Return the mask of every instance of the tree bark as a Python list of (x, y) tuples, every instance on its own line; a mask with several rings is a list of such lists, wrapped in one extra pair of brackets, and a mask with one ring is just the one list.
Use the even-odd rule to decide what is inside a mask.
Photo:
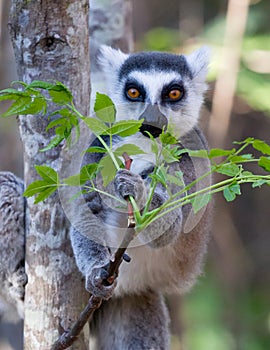
[[(87, 298), (81, 276), (76, 267), (69, 239), (69, 223), (66, 219), (60, 204), (58, 196), (54, 195), (42, 203), (34, 205), (32, 198), (28, 200), (26, 214), (26, 270), (29, 280), (26, 288), (25, 305), (24, 348), (28, 350), (48, 349), (64, 330), (68, 328), (77, 318)], [(85, 115), (89, 111), (90, 79), (88, 17), (89, 9), (88, 0), (61, 0), (57, 1), (47, 0), (13, 0), (10, 16), (10, 31), (15, 54), (19, 79), (27, 83), (33, 80), (57, 80), (67, 85), (73, 94), (78, 109)], [(45, 131), (48, 121), (47, 117), (33, 116), (21, 116), (19, 120), (20, 133), (24, 148), (25, 181), (27, 185), (38, 178), (33, 165), (45, 164), (51, 166), (57, 171), (61, 167), (60, 147), (41, 154), (38, 150), (48, 144), (51, 136)], [(86, 340), (82, 334), (80, 338), (71, 349), (87, 349)]]
[(130, 0), (90, 0), (91, 5), (90, 20), (90, 40), (91, 64), (92, 101), (94, 99), (97, 91), (106, 93), (107, 91), (105, 84), (105, 79), (100, 68), (97, 63), (98, 50), (101, 44), (105, 44), (113, 47), (118, 48), (127, 53), (133, 50), (132, 10), (132, 4)]

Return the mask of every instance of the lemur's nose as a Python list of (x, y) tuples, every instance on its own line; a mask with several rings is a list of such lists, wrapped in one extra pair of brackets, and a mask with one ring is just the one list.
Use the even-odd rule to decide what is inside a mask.
[(166, 128), (168, 124), (168, 121), (165, 115), (162, 114), (159, 109), (158, 105), (149, 105), (146, 109), (142, 114), (139, 119), (144, 119), (144, 121), (140, 129), (140, 132), (145, 136), (149, 137), (148, 132), (155, 138), (159, 136), (161, 133), (163, 128), (167, 129)]

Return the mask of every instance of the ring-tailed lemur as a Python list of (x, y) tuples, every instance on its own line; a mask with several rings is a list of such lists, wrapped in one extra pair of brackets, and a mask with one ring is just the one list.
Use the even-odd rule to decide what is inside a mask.
[[(86, 278), (86, 289), (93, 294), (107, 300), (94, 317), (94, 329), (97, 339), (99, 350), (123, 350), (127, 349), (150, 350), (164, 350), (169, 348), (168, 314), (163, 299), (162, 292), (185, 292), (192, 286), (200, 273), (208, 239), (208, 229), (209, 215), (208, 210), (198, 223), (192, 226), (189, 233), (184, 233), (184, 228), (187, 223), (191, 208), (187, 206), (173, 211), (142, 232), (133, 247), (128, 249), (128, 255), (132, 258), (130, 263), (122, 263), (117, 280), (109, 286), (103, 282), (108, 273), (103, 267), (112, 257), (112, 251), (117, 245), (117, 236), (122, 234), (122, 215), (107, 205), (99, 193), (92, 193), (86, 197), (87, 205), (95, 219), (85, 225), (81, 222), (79, 226), (74, 226), (71, 232), (71, 239), (78, 267)], [(135, 143), (146, 151), (149, 147), (148, 131), (156, 138), (163, 128), (172, 123), (184, 147), (197, 149), (207, 147), (204, 137), (196, 125), (198, 120), (204, 92), (206, 88), (205, 79), (207, 71), (208, 59), (206, 50), (201, 49), (188, 56), (155, 52), (126, 54), (106, 46), (101, 48), (100, 62), (107, 79), (108, 94), (116, 105), (118, 119), (144, 119), (140, 132), (123, 142)], [(124, 199), (130, 194), (143, 208), (148, 187), (148, 176), (153, 169), (153, 158), (150, 150), (145, 158), (134, 156), (132, 171), (118, 170), (114, 181), (115, 193)], [(197, 175), (194, 163), (186, 153), (180, 161), (170, 166), (182, 171), (186, 183), (193, 181)], [(168, 196), (165, 187), (158, 185), (152, 200), (152, 208), (160, 206)], [(89, 154), (85, 156), (84, 163), (92, 163), (101, 159), (102, 154)], [(117, 144), (123, 140), (117, 138), (113, 141)], [(100, 236), (99, 242), (93, 238)], [(96, 139), (92, 144), (99, 145)], [(206, 170), (204, 162), (201, 166)]]
[[(23, 195), (24, 188), (23, 181), (18, 178), (10, 172), (0, 172), (0, 238), (1, 242), (0, 247), (0, 305), (2, 300), (5, 303), (2, 311), (7, 319), (13, 321), (17, 321), (18, 317), (23, 318), (24, 312), (23, 304), (24, 294), (24, 287), (27, 281), (27, 277), (24, 270), (25, 242), (24, 217), (25, 212), (24, 207), (25, 205)], [(6, 311), (5, 306), (7, 306)], [(1, 318), (1, 310), (0, 315)]]

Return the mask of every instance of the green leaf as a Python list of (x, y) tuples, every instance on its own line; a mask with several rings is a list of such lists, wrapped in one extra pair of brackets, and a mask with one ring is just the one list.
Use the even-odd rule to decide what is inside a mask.
[(226, 187), (223, 191), (223, 195), (227, 202), (229, 202), (233, 201), (236, 197), (235, 193), (230, 190), (229, 187)]
[(129, 155), (145, 154), (145, 152), (139, 147), (133, 144), (126, 144), (124, 145), (123, 145), (114, 150), (114, 154), (117, 156), (123, 156), (121, 155), (125, 152)]
[(155, 173), (149, 175), (149, 177), (160, 183), (166, 188), (167, 188), (167, 175), (168, 167), (166, 167), (162, 164), (163, 165), (159, 166), (155, 172)]
[(39, 180), (34, 182), (29, 185), (24, 193), (24, 196), (29, 197), (36, 195), (35, 204), (42, 201), (47, 198), (58, 189), (58, 176), (57, 172), (53, 169), (47, 166), (35, 166), (35, 168), (37, 172), (42, 178), (42, 180)]
[(226, 150), (217, 148), (212, 148), (214, 149), (211, 149), (209, 153), (209, 157), (210, 159), (215, 157), (226, 156), (233, 154), (235, 151), (235, 149), (230, 150)]
[(258, 164), (260, 167), (269, 172), (270, 172), (270, 157), (266, 157), (262, 156), (263, 157), (260, 157)]
[(64, 183), (70, 186), (80, 186), (86, 183), (87, 181), (91, 180), (96, 177), (98, 166), (97, 162), (92, 164), (89, 164), (85, 166), (81, 169), (80, 174), (77, 174), (64, 179)]
[(218, 173), (223, 174), (229, 176), (233, 176), (237, 175), (240, 171), (239, 167), (235, 164), (231, 164), (231, 163), (229, 164), (224, 164), (218, 167), (216, 170)]
[(63, 180), (63, 183), (69, 186), (79, 186), (85, 183), (87, 180), (84, 182), (81, 181), (81, 175), (79, 174), (75, 174), (77, 175), (73, 175), (68, 177)]
[(170, 163), (179, 161), (179, 155), (182, 154), (182, 149), (179, 148), (179, 146), (171, 147), (169, 145), (162, 147), (162, 152), (161, 152), (164, 159), (166, 163)]
[(101, 94), (97, 92), (96, 97), (94, 108), (97, 118), (98, 118), (104, 122), (111, 123), (115, 122), (116, 111), (115, 107), (112, 101), (107, 95), (103, 94)]
[(250, 159), (254, 158), (255, 157), (251, 154), (244, 154), (240, 156), (232, 156), (230, 159), (231, 162), (243, 162)]
[(89, 117), (88, 117), (84, 119), (84, 121), (90, 130), (96, 134), (97, 135), (107, 134), (108, 132), (108, 126), (101, 121), (95, 118)]
[(177, 138), (169, 132), (165, 132), (164, 129), (159, 137), (163, 145), (170, 145), (177, 144), (178, 142)]
[(230, 190), (234, 192), (235, 194), (240, 195), (241, 195), (241, 189), (239, 184), (235, 183), (236, 184), (233, 184), (229, 186)]
[(16, 84), (19, 85), (24, 86), (22, 87), (27, 87), (28, 84), (22, 81), (19, 81), (15, 80), (17, 81), (12, 81), (11, 86), (12, 84), (12, 86)]
[(165, 162), (168, 163), (172, 163), (178, 161), (178, 158), (175, 157), (171, 154), (170, 149), (163, 148), (161, 152), (161, 153), (163, 157)]
[(62, 105), (72, 102), (72, 95), (68, 88), (66, 86), (59, 82), (57, 82), (53, 87), (48, 89), (48, 91), (51, 97), (53, 102), (57, 104)]
[(84, 194), (86, 194), (91, 191), (82, 190), (80, 191), (79, 191), (69, 198), (68, 202), (71, 202), (79, 197)]
[(45, 81), (35, 80), (30, 83), (30, 84), (26, 86), (26, 89), (33, 88), (38, 88), (46, 90), (53, 89), (55, 86), (55, 84), (46, 82)]
[(25, 114), (23, 115), (29, 114), (34, 115), (40, 113), (45, 114), (47, 106), (47, 103), (44, 98), (34, 98), (29, 106), (25, 106), (25, 109), (19, 114)]
[(186, 151), (187, 151), (190, 157), (208, 158), (208, 152), (205, 150), (191, 150), (187, 149)]
[(245, 144), (252, 144), (254, 142), (254, 138), (250, 137), (246, 138), (245, 140), (241, 141), (235, 141), (232, 143), (240, 145)]
[(46, 199), (57, 190), (58, 187), (57, 186), (53, 186), (49, 187), (49, 186), (38, 195), (37, 196), (35, 199), (34, 204), (36, 204), (40, 202), (45, 200)]
[(167, 174), (167, 177), (168, 181), (180, 187), (181, 187), (185, 186), (183, 178), (183, 173), (180, 171), (176, 172), (175, 171), (175, 175)]
[(257, 150), (263, 153), (263, 154), (270, 155), (270, 146), (268, 144), (261, 140), (257, 140), (257, 138), (253, 143), (253, 147)]
[(240, 185), (238, 184), (234, 184), (227, 186), (223, 191), (223, 195), (226, 200), (226, 201), (230, 202), (234, 200), (236, 197), (236, 195), (240, 195), (241, 194)]
[(87, 153), (106, 153), (107, 151), (105, 148), (96, 146), (94, 148), (94, 146), (89, 148), (84, 152)]
[(192, 207), (195, 214), (198, 212), (209, 203), (212, 198), (211, 194), (207, 193), (206, 193), (204, 194), (203, 194), (196, 196), (192, 202)]
[(50, 167), (42, 165), (42, 166), (35, 165), (35, 168), (37, 172), (40, 176), (42, 178), (49, 183), (53, 183), (57, 184), (58, 182), (58, 174), (55, 170)]
[[(99, 164), (100, 171), (102, 176), (103, 182), (104, 187), (106, 187), (115, 177), (117, 170), (110, 156), (109, 155), (105, 155), (100, 161)], [(123, 164), (120, 162), (119, 160), (119, 164)]]
[(0, 95), (0, 101), (6, 100), (13, 101), (19, 100), (18, 99), (22, 96), (18, 94), (18, 95), (11, 93), (13, 94), (8, 94)]
[(127, 120), (122, 120), (118, 122), (117, 122), (109, 129), (108, 130), (108, 134), (114, 135), (116, 134), (121, 137), (124, 137), (129, 136), (135, 134), (139, 131), (142, 124), (143, 120), (133, 120), (125, 121)]
[(28, 94), (27, 94), (23, 91), (19, 91), (16, 89), (10, 88), (6, 88), (8, 89), (4, 89), (0, 91), (0, 96), (1, 94), (0, 98), (1, 98), (3, 94), (3, 96), (8, 95), (11, 100), (13, 95), (16, 99), (16, 96), (28, 96)]
[(88, 164), (84, 166), (81, 170), (80, 174), (81, 176), (81, 180), (82, 182), (86, 182), (88, 180), (94, 179), (96, 177), (98, 169), (99, 164), (95, 163), (91, 163), (93, 164)]
[(31, 197), (35, 195), (38, 195), (35, 200), (35, 204), (47, 198), (54, 192), (57, 190), (58, 186), (57, 184), (49, 184), (44, 180), (39, 180), (30, 184), (27, 188), (23, 194), (26, 197)]
[(43, 180), (39, 180), (32, 182), (27, 188), (26, 190), (25, 190), (23, 195), (26, 197), (30, 197), (36, 194), (45, 190), (48, 186), (48, 182)]
[(159, 146), (156, 139), (155, 140), (151, 134), (150, 138), (152, 143), (151, 144), (151, 149), (152, 153), (154, 153), (156, 157), (157, 158), (159, 154)]
[(265, 184), (270, 185), (270, 180), (260, 179), (255, 181), (252, 183), (252, 188), (260, 187)]
[(248, 171), (242, 171), (241, 176), (242, 177), (249, 177), (254, 175), (252, 172)]
[(31, 97), (29, 96), (22, 96), (24, 97), (19, 97), (7, 110), (6, 112), (1, 115), (4, 117), (5, 117), (18, 114), (23, 114), (26, 109), (27, 109), (31, 102)]
[(47, 131), (52, 128), (59, 125), (64, 125), (64, 127), (67, 123), (67, 119), (65, 118), (60, 118), (56, 119), (49, 123), (47, 127), (46, 126), (46, 131)]
[(0, 91), (0, 100), (10, 100), (15, 101), (7, 110), (2, 116), (5, 117), (17, 114), (36, 114), (40, 112), (45, 113), (46, 111), (47, 103), (43, 95), (38, 91), (33, 89), (29, 89), (24, 91), (19, 91), (13, 88), (9, 88), (4, 90)]
[(58, 135), (52, 139), (48, 145), (40, 150), (40, 152), (44, 152), (49, 150), (59, 145), (65, 138), (64, 136)]

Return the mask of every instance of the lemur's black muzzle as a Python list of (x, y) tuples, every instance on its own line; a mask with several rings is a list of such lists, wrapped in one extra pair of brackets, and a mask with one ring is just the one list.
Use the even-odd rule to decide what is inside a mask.
[(168, 123), (167, 119), (160, 111), (158, 105), (149, 105), (140, 117), (139, 120), (144, 119), (144, 121), (140, 129), (140, 132), (145, 136), (149, 137), (148, 132), (155, 138), (159, 136), (161, 133), (163, 128), (167, 128)]

